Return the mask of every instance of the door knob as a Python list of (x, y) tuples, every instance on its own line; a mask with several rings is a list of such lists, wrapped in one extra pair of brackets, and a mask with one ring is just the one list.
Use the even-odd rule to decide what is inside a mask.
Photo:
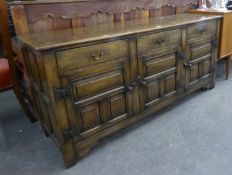
[(146, 84), (147, 86), (147, 82), (142, 80), (141, 79), (140, 84), (141, 84), (145, 86)]
[(191, 68), (192, 66), (192, 64), (190, 63), (185, 62), (184, 65), (186, 68)]
[(127, 89), (128, 91), (132, 91), (133, 89), (133, 87), (129, 85), (128, 84)]
[(142, 80), (141, 76), (138, 76), (137, 78), (138, 82), (142, 85), (147, 85), (147, 82), (143, 80)]

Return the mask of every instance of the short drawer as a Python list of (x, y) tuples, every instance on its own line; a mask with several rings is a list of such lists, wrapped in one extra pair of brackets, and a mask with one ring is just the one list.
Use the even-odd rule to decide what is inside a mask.
[(216, 34), (217, 29), (217, 25), (216, 21), (211, 21), (207, 22), (203, 22), (195, 24), (187, 28), (187, 38), (189, 39), (193, 39), (203, 37), (206, 35), (211, 35), (209, 34), (213, 35)]
[(152, 50), (158, 49), (164, 46), (167, 46), (177, 42), (180, 42), (181, 38), (181, 30), (179, 29), (175, 29), (177, 30), (171, 30), (157, 33), (143, 36), (139, 37), (137, 41), (137, 50), (139, 54), (145, 52), (149, 52)]
[(127, 40), (121, 40), (119, 41), (111, 42), (83, 47), (71, 49), (70, 50), (60, 51), (56, 53), (58, 67), (61, 74), (68, 70), (72, 70), (84, 67), (101, 63), (106, 62), (112, 60), (129, 57), (129, 53), (128, 44)]

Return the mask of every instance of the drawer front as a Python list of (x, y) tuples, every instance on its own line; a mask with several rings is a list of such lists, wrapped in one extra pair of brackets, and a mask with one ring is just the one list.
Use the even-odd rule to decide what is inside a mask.
[(172, 30), (158, 33), (142, 36), (138, 38), (137, 43), (137, 49), (139, 54), (141, 54), (144, 52), (150, 52), (153, 50), (159, 49), (159, 48), (173, 44), (177, 42), (180, 42), (181, 38), (181, 30), (179, 29), (175, 29), (177, 30)]
[(187, 28), (187, 38), (189, 39), (193, 39), (198, 38), (198, 39), (207, 35), (215, 35), (217, 31), (217, 25), (216, 21), (211, 21), (207, 22), (203, 22), (195, 24)]
[(129, 56), (128, 48), (128, 44), (127, 40), (122, 40), (118, 41), (89, 46), (72, 49), (63, 51), (56, 52), (57, 62), (60, 73), (64, 73), (68, 71), (73, 70), (84, 67), (101, 63), (121, 58), (125, 58)]

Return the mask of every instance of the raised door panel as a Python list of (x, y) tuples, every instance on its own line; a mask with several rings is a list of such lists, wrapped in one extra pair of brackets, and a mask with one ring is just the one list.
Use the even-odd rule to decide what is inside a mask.
[(53, 129), (51, 117), (52, 117), (49, 106), (48, 105), (44, 100), (44, 99), (42, 95), (44, 94), (42, 93), (37, 90), (33, 89), (33, 93), (35, 96), (34, 101), (35, 101), (34, 105), (35, 103), (36, 110), (36, 114), (40, 122), (41, 126), (47, 134), (51, 134), (53, 131)]
[(165, 87), (166, 89), (165, 90), (166, 94), (169, 94), (176, 91), (176, 78), (175, 74), (170, 74), (170, 75), (166, 77), (165, 84), (166, 82)]
[(109, 107), (109, 120), (113, 120), (123, 116), (126, 115), (127, 112), (126, 108), (126, 104), (125, 95), (123, 94), (118, 94), (114, 96), (113, 96), (108, 99)]
[(100, 106), (98, 103), (92, 103), (94, 104), (87, 105), (81, 108), (76, 110), (77, 115), (78, 119), (78, 121), (80, 128), (80, 132), (82, 133), (98, 127), (101, 125), (101, 121)]
[(190, 46), (191, 52), (191, 58), (190, 56), (191, 61), (198, 59), (202, 56), (206, 55), (211, 53), (212, 47), (212, 46), (211, 42), (207, 42), (202, 44), (196, 45), (192, 45)]
[(145, 92), (146, 96), (146, 101), (154, 101), (158, 99), (159, 97), (159, 83), (157, 79), (156, 81), (154, 81), (147, 83), (146, 89), (143, 89), (147, 92)]
[(163, 57), (159, 57), (159, 58), (146, 61), (145, 64), (146, 75), (148, 76), (155, 75), (157, 74), (165, 71), (175, 67), (176, 62), (175, 58), (175, 54), (171, 54)]
[(76, 100), (79, 100), (94, 96), (105, 92), (105, 91), (109, 91), (118, 87), (123, 86), (124, 82), (124, 80), (123, 69), (116, 69), (118, 70), (110, 71), (105, 73), (90, 77), (84, 79), (78, 80), (72, 83), (73, 87), (73, 93)]

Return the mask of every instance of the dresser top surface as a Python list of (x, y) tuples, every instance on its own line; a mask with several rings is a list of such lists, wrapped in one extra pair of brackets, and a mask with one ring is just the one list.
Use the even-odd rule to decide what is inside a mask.
[(107, 40), (111, 41), (116, 40), (120, 37), (125, 36), (129, 36), (133, 34), (139, 34), (144, 32), (157, 31), (162, 29), (176, 27), (195, 23), (219, 18), (222, 16), (216, 16), (185, 14), (179, 14), (177, 15), (171, 15), (162, 17), (152, 18), (145, 20), (137, 20), (120, 23), (104, 24), (74, 29), (70, 29), (62, 30), (47, 32), (35, 33), (21, 36), (17, 36), (19, 40), (36, 50), (44, 50), (53, 49), (61, 47), (68, 46), (76, 44), (79, 44), (101, 40)]

